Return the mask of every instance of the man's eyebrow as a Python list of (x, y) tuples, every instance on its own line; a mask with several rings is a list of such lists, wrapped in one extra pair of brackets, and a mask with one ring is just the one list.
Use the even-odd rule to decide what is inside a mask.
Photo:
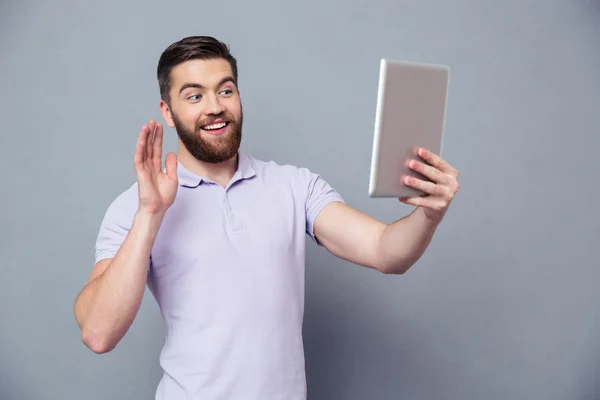
[(189, 88), (205, 89), (203, 88), (205, 87), (197, 83), (186, 83), (180, 88), (179, 92), (180, 94), (185, 90)]
[(221, 86), (229, 82), (235, 85), (235, 81), (233, 77), (229, 76), (227, 76), (222, 79), (217, 86)]
[[(179, 91), (180, 94), (185, 90), (189, 88), (204, 89), (206, 88), (202, 85), (198, 83), (194, 83), (190, 82), (191, 83), (186, 83), (182, 85)], [(235, 80), (230, 76), (224, 78), (219, 82), (217, 86), (221, 86), (226, 83), (230, 82), (235, 85)]]

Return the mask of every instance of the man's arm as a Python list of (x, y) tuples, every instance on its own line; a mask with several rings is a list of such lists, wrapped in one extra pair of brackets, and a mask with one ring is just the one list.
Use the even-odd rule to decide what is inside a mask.
[(376, 269), (387, 274), (403, 274), (420, 258), (428, 246), (436, 229), (436, 225), (428, 220), (424, 215), (421, 209), (417, 209), (408, 216), (388, 225), (381, 222), (367, 215), (340, 202), (333, 202), (324, 208), (318, 216), (315, 222), (315, 235), (323, 246), (333, 254), (347, 261), (363, 266)]
[(458, 190), (458, 172), (438, 156), (420, 148), (417, 154), (428, 164), (418, 161), (410, 162), (410, 168), (429, 178), (433, 182), (428, 182), (415, 178), (403, 177), (404, 183), (425, 192), (429, 196), (399, 199), (404, 203), (417, 206), (411, 214), (389, 225), (379, 221), (340, 202), (332, 202), (320, 212), (314, 223), (315, 235), (321, 244), (333, 254), (352, 263), (376, 269), (384, 273), (395, 274), (403, 274), (422, 256), (429, 245), (439, 224), (443, 218), (453, 198)]
[[(163, 133), (162, 124), (151, 121), (139, 132), (134, 162), (138, 183), (138, 204), (133, 221), (129, 221), (130, 209), (120, 201), (110, 207), (103, 222), (97, 244), (98, 258), (103, 257), (94, 267), (88, 282), (75, 301), (74, 310), (76, 320), (81, 329), (83, 343), (96, 353), (104, 353), (112, 350), (125, 334), (131, 325), (140, 307), (146, 284), (151, 251), (161, 223), (167, 210), (174, 202), (178, 188), (177, 159), (174, 153), (169, 153), (165, 160), (166, 171), (162, 170), (162, 151)], [(109, 260), (108, 255), (115, 257)], [(122, 199), (127, 204), (127, 198)]]
[(122, 338), (130, 327), (139, 310), (145, 289), (148, 270), (150, 253), (161, 222), (162, 217), (138, 213), (135, 218), (131, 229), (121, 247), (114, 258), (101, 260), (97, 263), (92, 271), (89, 281), (77, 298), (74, 309), (76, 319), (81, 329), (83, 341), (88, 348), (97, 353), (103, 353), (111, 351)]

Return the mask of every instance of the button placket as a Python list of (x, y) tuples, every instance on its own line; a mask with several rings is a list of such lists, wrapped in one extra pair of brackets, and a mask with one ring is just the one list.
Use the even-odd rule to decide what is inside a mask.
[(236, 213), (231, 207), (228, 198), (228, 193), (225, 189), (222, 194), (222, 200), (228, 221), (230, 229), (237, 231), (241, 229), (241, 225), (236, 217)]

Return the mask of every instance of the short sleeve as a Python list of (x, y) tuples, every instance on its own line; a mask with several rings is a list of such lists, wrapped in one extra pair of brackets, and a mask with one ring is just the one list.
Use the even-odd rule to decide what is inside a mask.
[(110, 258), (114, 258), (128, 234), (133, 222), (137, 208), (137, 187), (135, 185), (119, 195), (109, 206), (102, 220), (96, 241), (95, 252), (95, 257), (96, 263), (103, 259)]
[(315, 236), (314, 229), (314, 222), (319, 213), (329, 204), (333, 202), (344, 202), (343, 198), (336, 190), (332, 188), (328, 182), (319, 175), (304, 169), (304, 174), (306, 174), (307, 188), (307, 193), (305, 206), (306, 218), (306, 232), (317, 245), (322, 246)]

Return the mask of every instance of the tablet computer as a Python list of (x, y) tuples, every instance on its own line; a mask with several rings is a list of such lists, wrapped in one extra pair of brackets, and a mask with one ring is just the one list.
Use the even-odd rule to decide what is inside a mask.
[(449, 66), (436, 64), (386, 59), (381, 59), (380, 67), (371, 165), (369, 197), (391, 197), (420, 196), (424, 193), (403, 183), (402, 177), (408, 175), (429, 181), (428, 179), (408, 168), (408, 160), (413, 159), (423, 161), (415, 152), (416, 148), (423, 147), (441, 156), (443, 142), (446, 108), (450, 71)]

